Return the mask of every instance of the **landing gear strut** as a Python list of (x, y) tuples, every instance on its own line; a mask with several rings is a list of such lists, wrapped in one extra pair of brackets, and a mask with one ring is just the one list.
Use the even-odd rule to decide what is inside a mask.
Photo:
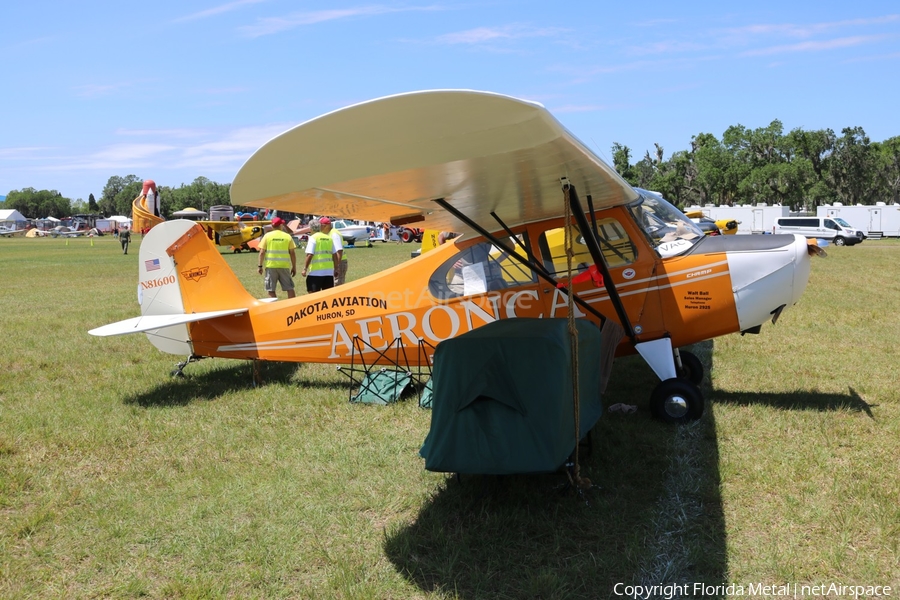
[(700, 418), (703, 414), (705, 401), (699, 386), (703, 379), (704, 371), (701, 361), (692, 353), (672, 348), (670, 338), (662, 338), (657, 340), (637, 344), (636, 348), (661, 380), (651, 395), (650, 406), (652, 415), (656, 418), (669, 423), (686, 423)]
[(698, 386), (702, 383), (704, 375), (704, 368), (702, 363), (696, 355), (688, 351), (681, 351), (675, 349), (676, 372), (678, 377), (689, 381)]

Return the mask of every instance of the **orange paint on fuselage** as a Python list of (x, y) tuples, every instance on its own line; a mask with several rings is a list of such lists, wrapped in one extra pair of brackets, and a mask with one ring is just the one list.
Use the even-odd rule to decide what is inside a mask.
[[(425, 364), (431, 346), (497, 319), (524, 317), (552, 318), (568, 316), (567, 295), (548, 282), (536, 277), (527, 278), (507, 256), (500, 262), (506, 272), (499, 278), (500, 288), (442, 298), (434, 290), (451, 288), (447, 281), (461, 252), (485, 241), (481, 238), (467, 240), (458, 238), (412, 260), (371, 276), (325, 291), (276, 302), (257, 301), (242, 288), (217, 250), (201, 233), (170, 252), (180, 266), (182, 296), (188, 313), (248, 305), (248, 313), (189, 324), (195, 355), (301, 362), (347, 363), (358, 349), (383, 349), (400, 341), (410, 365)], [(615, 220), (633, 244), (629, 263), (609, 268), (639, 343), (669, 335), (676, 348), (740, 329), (725, 253), (690, 255), (665, 259), (659, 257), (623, 207), (598, 211), (598, 218)], [(518, 227), (512, 231), (527, 240), (538, 263), (553, 265), (548, 249), (537, 243), (542, 233), (563, 226), (563, 218)], [(593, 307), (613, 320), (618, 320), (606, 290), (586, 282), (575, 286), (575, 292)], [(618, 348), (617, 354), (634, 353), (633, 345), (626, 336)], [(577, 309), (577, 315), (597, 320), (595, 316)], [(198, 274), (207, 266), (207, 282)]]

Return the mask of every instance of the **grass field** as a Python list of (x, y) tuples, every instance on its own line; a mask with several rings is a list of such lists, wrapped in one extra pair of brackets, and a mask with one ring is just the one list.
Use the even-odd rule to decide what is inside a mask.
[[(727, 336), (693, 348), (710, 370), (704, 388), (710, 405), (702, 420), (678, 429), (649, 420), (646, 402), (656, 380), (644, 362), (619, 358), (604, 402), (638, 404), (638, 413), (604, 415), (593, 432), (594, 449), (581, 468), (600, 488), (587, 492), (586, 501), (558, 492), (563, 475), (462, 479), (426, 472), (417, 453), (431, 421), (414, 399), (385, 407), (350, 405), (344, 377), (326, 365), (269, 364), (261, 387), (253, 387), (249, 363), (216, 359), (190, 365), (183, 380), (168, 376), (178, 357), (159, 353), (142, 335), (93, 339), (87, 329), (139, 314), (136, 301), (137, 247), (124, 257), (112, 237), (94, 239), (0, 239), (0, 309), (4, 333), (0, 365), (0, 598), (531, 598), (554, 599), (615, 597), (616, 584), (805, 585), (888, 585), (900, 596), (900, 400), (897, 393), (900, 331), (900, 242), (874, 240), (852, 248), (829, 247), (829, 258), (814, 261), (810, 284), (801, 302), (757, 336)], [(408, 259), (411, 245), (380, 244), (348, 251), (351, 280)], [(251, 292), (264, 295), (253, 254), (225, 255)], [(715, 588), (702, 597), (725, 597)]]

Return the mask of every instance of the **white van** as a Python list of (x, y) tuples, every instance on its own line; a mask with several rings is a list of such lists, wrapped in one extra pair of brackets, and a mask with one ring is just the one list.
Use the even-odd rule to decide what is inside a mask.
[(809, 217), (783, 217), (776, 219), (772, 233), (795, 233), (811, 238), (826, 239), (838, 246), (853, 245), (862, 242), (864, 238), (862, 231), (853, 229), (846, 221), (837, 217), (830, 217), (813, 216)]

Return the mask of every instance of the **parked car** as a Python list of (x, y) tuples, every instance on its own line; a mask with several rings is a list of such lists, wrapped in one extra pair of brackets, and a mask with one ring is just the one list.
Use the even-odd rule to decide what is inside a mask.
[(785, 217), (777, 219), (773, 233), (795, 233), (803, 235), (808, 238), (828, 239), (837, 246), (852, 245), (862, 242), (864, 238), (862, 231), (854, 229), (843, 219), (836, 217), (825, 217), (814, 216), (810, 217)]

